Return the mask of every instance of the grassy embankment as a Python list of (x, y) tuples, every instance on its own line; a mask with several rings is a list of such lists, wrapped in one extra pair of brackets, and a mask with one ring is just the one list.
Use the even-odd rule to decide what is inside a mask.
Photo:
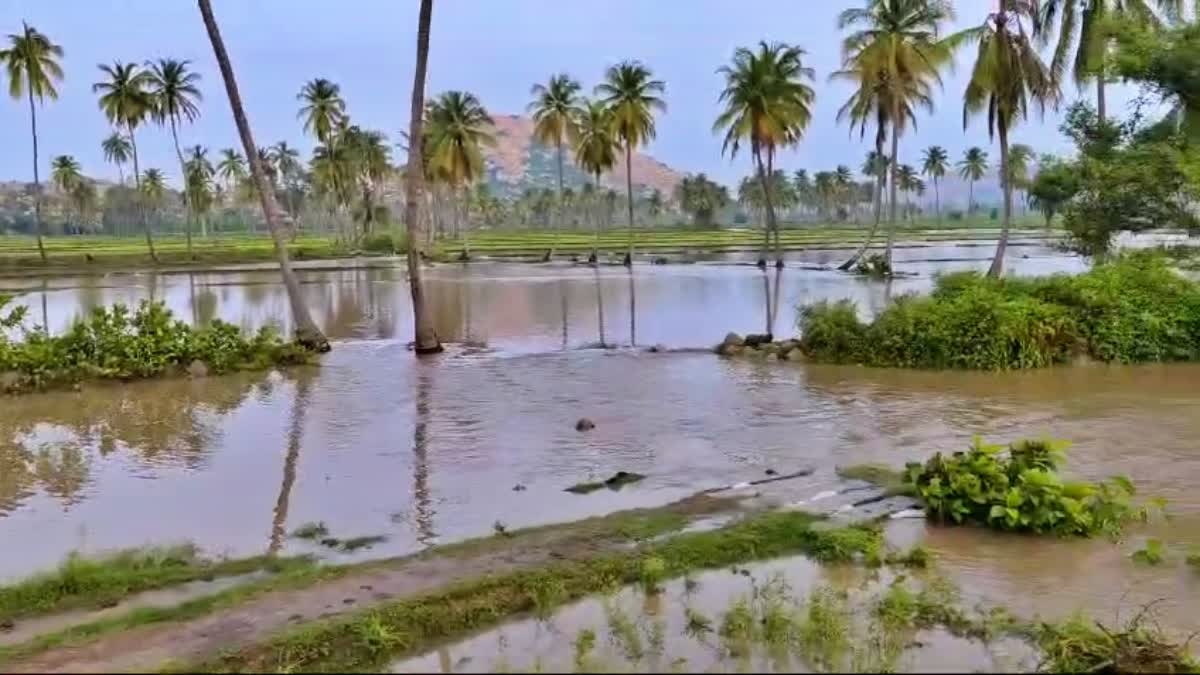
[(940, 277), (931, 296), (902, 296), (867, 324), (860, 319), (852, 301), (824, 302), (802, 308), (799, 320), (800, 347), (814, 361), (888, 367), (1001, 370), (1045, 367), (1085, 359), (1117, 363), (1200, 361), (1200, 284), (1177, 273), (1163, 257), (1153, 254), (1132, 254), (1098, 266), (1083, 274), (991, 280), (974, 273), (958, 273)]
[[(49, 267), (56, 269), (149, 267), (152, 263), (142, 238), (103, 236), (61, 236), (45, 238)], [(220, 236), (193, 240), (193, 258), (188, 257), (185, 239), (177, 236), (162, 236), (154, 242), (161, 264), (168, 266), (206, 265), (269, 262), (275, 259), (272, 240), (264, 235)], [(592, 232), (573, 230), (556, 235), (552, 230), (493, 230), (471, 233), (471, 253), (479, 255), (539, 256), (557, 241), (557, 247), (563, 254), (588, 253), (598, 242)], [(700, 230), (684, 228), (658, 228), (635, 231), (635, 246), (644, 251), (668, 252), (689, 249), (720, 250), (761, 246), (762, 232), (751, 228)], [(996, 224), (990, 221), (966, 222), (915, 221), (898, 227), (900, 240), (930, 242), (966, 240), (990, 241), (999, 235)], [(359, 254), (374, 255), (385, 254), (395, 247), (386, 236), (372, 238), (357, 247), (337, 243), (331, 236), (304, 235), (288, 245), (293, 258), (305, 260), (339, 258)], [(808, 224), (781, 231), (781, 245), (790, 249), (818, 246), (852, 247), (860, 242), (866, 229), (842, 224)], [(0, 236), (0, 271), (43, 268), (33, 237)], [(601, 233), (598, 244), (602, 251), (621, 252), (627, 245), (627, 233), (618, 229)], [(1033, 220), (1019, 224), (1020, 237), (1058, 237), (1058, 230), (1046, 231)], [(462, 241), (437, 241), (433, 257), (452, 260), (462, 248)]]

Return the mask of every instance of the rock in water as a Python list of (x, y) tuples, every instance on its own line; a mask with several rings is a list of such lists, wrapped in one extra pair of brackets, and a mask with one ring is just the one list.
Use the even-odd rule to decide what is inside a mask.
[(727, 346), (742, 346), (744, 342), (743, 338), (738, 334), (734, 332), (731, 332), (727, 334), (722, 342), (722, 345)]
[(591, 430), (595, 428), (595, 423), (591, 420), (587, 418), (580, 418), (576, 423), (575, 428), (577, 431), (582, 432)]
[(750, 347), (755, 347), (773, 342), (773, 335), (769, 333), (765, 334), (748, 334), (744, 340), (744, 345)]
[(195, 360), (188, 366), (188, 372), (191, 377), (196, 378), (203, 378), (208, 376), (208, 367), (203, 361)]

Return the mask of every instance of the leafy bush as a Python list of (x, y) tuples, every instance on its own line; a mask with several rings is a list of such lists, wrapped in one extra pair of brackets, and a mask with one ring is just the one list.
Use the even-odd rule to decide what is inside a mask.
[[(62, 335), (52, 337), (41, 328), (27, 329), (23, 327), (23, 312), (16, 310), (0, 318), (0, 326), (12, 330), (21, 328), (25, 340), (17, 342), (0, 336), (0, 373), (9, 374), (3, 388), (15, 390), (33, 389), (90, 378), (119, 379), (145, 378), (181, 373), (196, 361), (204, 362), (207, 372), (218, 373), (305, 362), (310, 354), (298, 344), (283, 341), (272, 327), (265, 327), (248, 338), (237, 326), (218, 320), (197, 329), (176, 319), (163, 304), (143, 301), (133, 313), (122, 304), (95, 309), (88, 319), (78, 321)], [(0, 297), (0, 311), (9, 300)]]
[(1138, 253), (1118, 259), (1076, 276), (1060, 275), (1029, 279), (992, 280), (971, 272), (940, 277), (930, 297), (902, 296), (868, 325), (858, 320), (852, 303), (820, 303), (800, 309), (801, 347), (810, 358), (821, 361), (891, 367), (999, 369), (1037, 368), (1067, 362), (1080, 353), (1102, 361), (1126, 363), (1200, 360), (1200, 285), (1177, 274), (1161, 258)]
[(386, 233), (374, 234), (365, 238), (362, 245), (363, 250), (370, 252), (381, 253), (393, 253), (398, 250), (395, 242), (392, 236)]
[(860, 275), (869, 276), (875, 278), (885, 278), (893, 275), (893, 271), (892, 267), (883, 254), (875, 254), (861, 257), (855, 267), (855, 272)]
[(1006, 448), (996, 445), (985, 445), (977, 438), (967, 451), (945, 456), (939, 453), (924, 463), (909, 463), (906, 472), (906, 480), (915, 485), (929, 516), (944, 523), (980, 525), (1007, 531), (1055, 534), (1069, 536), (1117, 535), (1130, 519), (1147, 516), (1147, 509), (1133, 504), (1134, 487), (1126, 477), (1116, 477), (1102, 483), (1066, 482), (1057, 474), (1067, 443), (1047, 440), (1021, 441)]

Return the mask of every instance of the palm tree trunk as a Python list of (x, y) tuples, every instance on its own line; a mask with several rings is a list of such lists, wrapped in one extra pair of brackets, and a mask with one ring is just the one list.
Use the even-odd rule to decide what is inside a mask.
[(1103, 76), (1103, 72), (1096, 75), (1097, 112), (1097, 118), (1102, 126), (1106, 120), (1106, 84)]
[(424, 186), (424, 172), (422, 164), (422, 128), (432, 6), (432, 0), (420, 0), (415, 66), (411, 100), (409, 133), (410, 145), (407, 171), (405, 219), (409, 234), (407, 260), (414, 317), (414, 349), (417, 354), (427, 354), (441, 352), (443, 348), (434, 330), (430, 314), (425, 302), (420, 258), (417, 244), (421, 239), (421, 224), (418, 217), (419, 202)]
[(633, 207), (631, 162), (632, 150), (630, 141), (626, 140), (625, 147), (626, 160), (627, 198), (629, 231), (628, 248), (624, 263), (625, 267), (631, 267), (632, 263), (632, 257), (634, 250), (634, 211)]
[(968, 218), (973, 214), (974, 208), (973, 188), (974, 184), (974, 178), (969, 179), (969, 194), (967, 212)]
[(267, 555), (276, 555), (282, 546), (286, 532), (285, 528), (289, 510), (290, 498), (296, 476), (296, 470), (303, 432), (305, 414), (308, 407), (310, 381), (304, 374), (296, 379), (296, 389), (291, 418), (287, 435), (287, 449), (284, 462), (281, 486), (273, 512), (272, 527), (267, 551)]
[(764, 193), (764, 200), (767, 213), (767, 221), (774, 235), (776, 259), (775, 268), (782, 268), (783, 264), (779, 228), (774, 209), (770, 186), (773, 181), (773, 157), (774, 149), (771, 145), (767, 147), (767, 154), (766, 171), (759, 179), (763, 181)]
[(555, 254), (558, 242), (559, 234), (563, 226), (563, 222), (565, 218), (565, 212), (563, 200), (564, 183), (563, 144), (561, 134), (557, 141), (557, 161), (558, 183), (558, 220), (551, 246), (544, 257), (543, 262), (549, 262)]
[(187, 177), (186, 167), (179, 144), (177, 133), (177, 127), (175, 117), (171, 115), (170, 120), (170, 127), (174, 145), (181, 171), (181, 177), (183, 181), (183, 191), (185, 206), (185, 217), (186, 221), (185, 226), (187, 255), (189, 260), (194, 260), (192, 245), (192, 226), (194, 214), (188, 192)]
[[(771, 235), (770, 221), (764, 218), (763, 226), (764, 232), (764, 237), (762, 250), (759, 258), (756, 264), (761, 269), (765, 270), (770, 249)], [(761, 151), (755, 142), (752, 152), (755, 169), (760, 181), (760, 185), (766, 192), (766, 183), (763, 178), (764, 174), (764, 170), (761, 155)]]
[(140, 171), (137, 147), (132, 125), (127, 125), (130, 136), (135, 183), (135, 200), (150, 255), (153, 262), (158, 263), (159, 261), (155, 251), (152, 237), (140, 186)]
[[(863, 243), (849, 259), (837, 268), (841, 271), (846, 271), (852, 268), (865, 253), (871, 244), (881, 222), (882, 210), (884, 173), (876, 168), (876, 176), (873, 206), (874, 214), (872, 227)], [(885, 137), (885, 127), (881, 123), (877, 130), (875, 142), (875, 149), (877, 161), (882, 160)]]
[(988, 277), (997, 278), (1002, 277), (1003, 271), (1004, 259), (1008, 242), (1012, 208), (1012, 187), (1011, 182), (1008, 178), (1008, 169), (1009, 153), (1007, 131), (1007, 126), (1002, 117), (997, 119), (997, 128), (1001, 154), (1001, 160), (1000, 175), (1004, 201), (1003, 208), (1001, 232), (995, 255), (988, 272)]
[(257, 149), (242, 103), (231, 64), (211, 7), (210, 0), (198, 0), (200, 10), (224, 83), (234, 118), (252, 173), (259, 195), (260, 202), (270, 231), (292, 312), (297, 342), (309, 349), (320, 352), (328, 351), (330, 347), (328, 340), (315, 324), (301, 295), (299, 282), (291, 266), (286, 246), (283, 239), (285, 228), (284, 220), (269, 184), (264, 167), (259, 160)]
[(463, 259), (470, 259), (470, 249), (469, 232), (470, 228), (468, 200), (469, 196), (469, 187), (464, 185), (456, 210), (456, 220), (460, 223), (459, 227), (462, 235), (463, 243)]
[(939, 177), (935, 175), (933, 179), (935, 191), (935, 209), (938, 222), (940, 223), (942, 219), (940, 205)]
[(38, 140), (36, 120), (36, 107), (35, 107), (32, 87), (28, 87), (28, 96), (31, 118), (31, 127), (33, 154), (34, 191), (35, 231), (40, 258), (43, 264), (48, 263), (43, 240), (43, 226), (41, 216), (41, 188), (38, 163)]
[(897, 110), (893, 118), (891, 145), (891, 155), (889, 163), (890, 201), (889, 224), (884, 255), (886, 264), (885, 269), (886, 273), (890, 276), (892, 267), (892, 255), (897, 216), (897, 182), (899, 129), (897, 125), (900, 118)]
[[(593, 208), (590, 210), (594, 225), (594, 242), (592, 254), (589, 259), (589, 263), (598, 263), (598, 250), (600, 238), (600, 224), (601, 220), (595, 204), (593, 204)], [(595, 174), (595, 193), (598, 199), (600, 187), (600, 173)]]

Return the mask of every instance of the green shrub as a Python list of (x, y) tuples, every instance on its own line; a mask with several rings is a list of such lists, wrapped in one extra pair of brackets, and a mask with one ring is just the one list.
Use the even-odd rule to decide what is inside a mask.
[(1042, 440), (1017, 442), (1008, 447), (984, 444), (977, 438), (967, 451), (945, 456), (939, 453), (924, 463), (909, 463), (905, 479), (915, 486), (929, 516), (943, 523), (980, 525), (1007, 531), (1055, 534), (1069, 536), (1117, 535), (1129, 520), (1147, 515), (1146, 508), (1133, 504), (1134, 487), (1127, 478), (1117, 477), (1101, 483), (1065, 482), (1057, 472), (1067, 446), (1064, 442)]
[(384, 233), (378, 233), (365, 238), (362, 245), (363, 250), (376, 253), (393, 253), (397, 251), (397, 247), (393, 238), (390, 234)]
[(890, 367), (998, 369), (1033, 368), (1068, 362), (1077, 354), (1087, 354), (1100, 361), (1126, 363), (1200, 360), (1200, 285), (1175, 273), (1161, 256), (1138, 254), (1123, 257), (1077, 276), (1059, 275), (1028, 279), (991, 280), (973, 272), (939, 276), (931, 296), (902, 296), (868, 325), (856, 320), (852, 303), (819, 303), (800, 311), (801, 346), (813, 360)]
[[(16, 342), (0, 336), (0, 372), (15, 373), (21, 381), (7, 384), (12, 389), (33, 389), (90, 378), (117, 379), (146, 378), (181, 373), (196, 361), (204, 362), (208, 372), (218, 373), (300, 363), (308, 359), (309, 353), (297, 344), (283, 341), (272, 327), (264, 327), (248, 338), (237, 326), (218, 320), (198, 328), (177, 320), (163, 304), (143, 301), (133, 313), (122, 304), (95, 309), (87, 319), (78, 321), (60, 336), (49, 335), (42, 328), (24, 329), (24, 341)], [(21, 312), (8, 314), (1, 323), (11, 329), (21, 327)], [(5, 302), (0, 297), (0, 311)], [(16, 313), (17, 321), (10, 321)]]

